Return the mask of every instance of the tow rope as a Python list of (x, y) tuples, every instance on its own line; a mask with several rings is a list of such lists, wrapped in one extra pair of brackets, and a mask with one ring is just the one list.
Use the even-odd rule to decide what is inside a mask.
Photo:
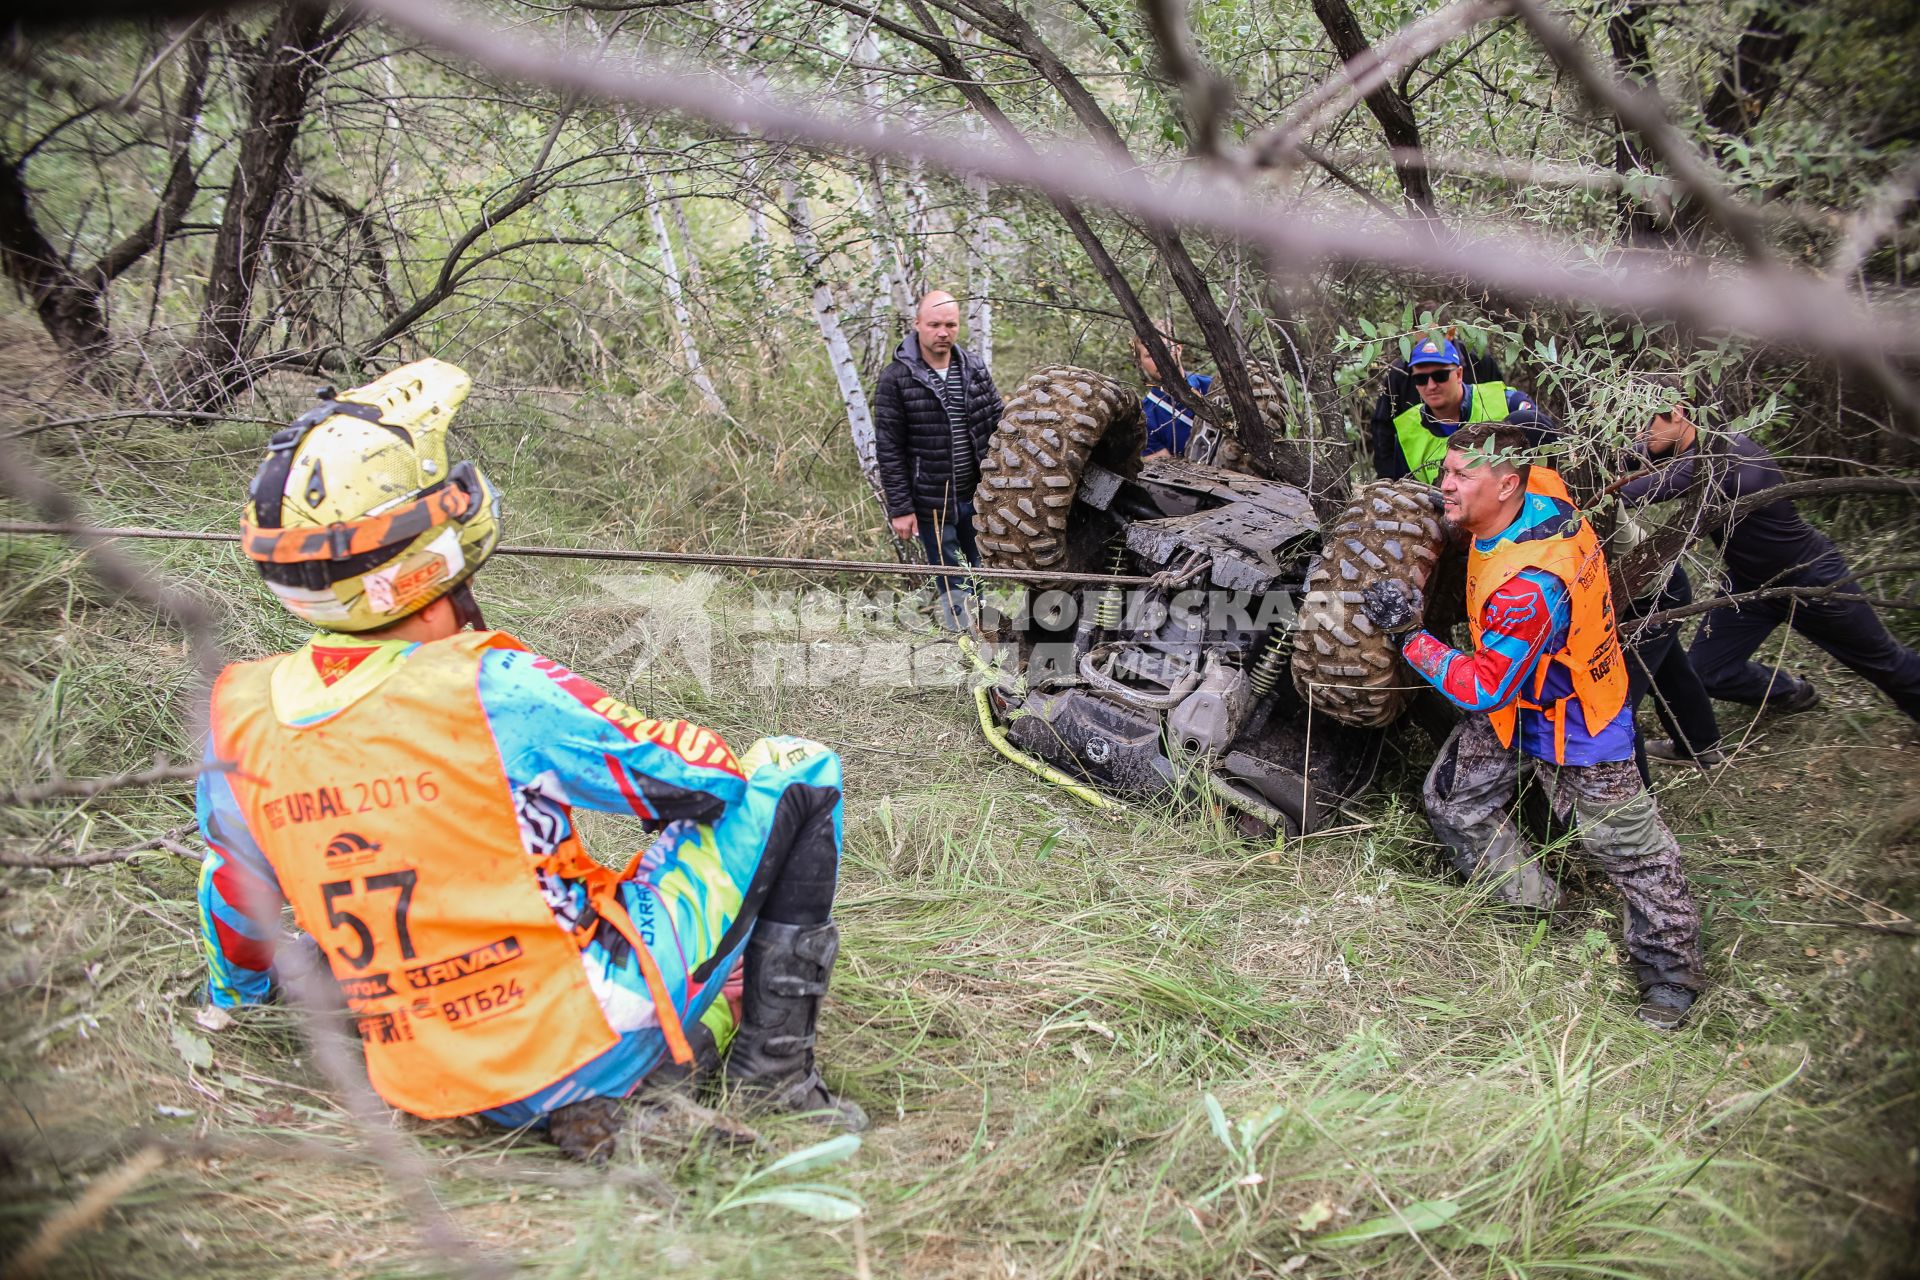
[[(575, 548), (545, 545), (501, 544), (492, 554), (521, 556), (716, 567), (738, 569), (782, 569), (806, 573), (864, 575), (943, 576), (1044, 583), (1049, 585), (1150, 586), (1158, 584), (1154, 577), (1041, 570), (940, 566), (921, 564), (709, 553), (628, 550), (615, 548)], [(59, 536), (190, 542), (241, 543), (239, 533), (199, 532), (137, 527), (107, 527), (77, 524), (0, 521), (0, 535)]]

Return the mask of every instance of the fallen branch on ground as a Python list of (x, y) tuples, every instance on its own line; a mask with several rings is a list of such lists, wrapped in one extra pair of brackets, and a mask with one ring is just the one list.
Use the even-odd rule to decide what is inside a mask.
[(8, 1276), (25, 1277), (37, 1275), (60, 1254), (70, 1238), (95, 1226), (115, 1204), (164, 1162), (164, 1152), (152, 1145), (146, 1145), (131, 1155), (116, 1168), (93, 1181), (79, 1200), (48, 1218), (28, 1246), (7, 1267)]
[(91, 867), (122, 862), (145, 852), (163, 851), (178, 857), (198, 861), (202, 855), (180, 842), (192, 829), (186, 825), (136, 844), (66, 856), (49, 856), (39, 853), (23, 854), (11, 851), (0, 851), (0, 867), (31, 869), (59, 869)]
[(235, 764), (230, 761), (215, 761), (189, 766), (164, 762), (156, 756), (155, 764), (144, 770), (130, 771), (104, 777), (77, 779), (57, 777), (23, 787), (9, 793), (0, 793), (0, 806), (23, 806), (63, 798), (92, 798), (118, 788), (197, 779), (204, 772), (230, 772)]

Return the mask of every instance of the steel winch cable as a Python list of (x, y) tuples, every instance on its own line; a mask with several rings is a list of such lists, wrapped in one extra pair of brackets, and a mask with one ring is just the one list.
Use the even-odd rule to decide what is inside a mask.
[[(1043, 583), (1048, 585), (1143, 586), (1168, 585), (1155, 577), (1057, 571), (954, 567), (921, 564), (733, 554), (629, 550), (616, 548), (575, 548), (545, 545), (501, 544), (493, 554), (622, 562), (672, 564), (739, 569), (784, 569), (798, 572), (859, 575), (946, 576)], [(139, 527), (116, 527), (0, 520), (0, 535), (53, 536), (84, 536), (94, 538), (194, 542), (237, 543), (242, 539), (237, 533), (187, 531)]]

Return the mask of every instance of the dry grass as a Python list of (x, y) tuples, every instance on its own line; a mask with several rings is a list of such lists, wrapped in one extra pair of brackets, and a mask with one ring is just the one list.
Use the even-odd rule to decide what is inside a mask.
[[(831, 1226), (768, 1207), (714, 1211), (771, 1154), (722, 1149), (672, 1125), (634, 1138), (619, 1168), (663, 1178), (671, 1193), (566, 1169), (541, 1141), (460, 1124), (406, 1125), (439, 1173), (441, 1198), (473, 1238), (535, 1275), (838, 1276), (1897, 1276), (1913, 1257), (1919, 959), (1912, 939), (1765, 921), (1859, 918), (1862, 899), (1915, 913), (1920, 847), (1881, 840), (1882, 814), (1914, 790), (1911, 730), (1875, 695), (1794, 642), (1830, 697), (1818, 714), (1756, 725), (1736, 763), (1710, 786), (1673, 776), (1662, 795), (1706, 904), (1712, 992), (1688, 1032), (1665, 1038), (1634, 1022), (1610, 895), (1591, 879), (1574, 916), (1536, 930), (1442, 877), (1411, 799), (1417, 758), (1391, 767), (1364, 831), (1267, 852), (1233, 841), (1204, 813), (1093, 815), (997, 759), (952, 691), (780, 686), (753, 679), (748, 587), (730, 583), (711, 690), (669, 660), (637, 673), (613, 646), (631, 623), (583, 566), (501, 562), (482, 581), (495, 621), (656, 712), (706, 720), (738, 743), (775, 729), (825, 738), (849, 761), (844, 954), (824, 1032), (827, 1069), (879, 1122), (853, 1160), (811, 1174), (863, 1199), (864, 1220)], [(200, 1028), (192, 865), (159, 851), (101, 870), (0, 873), (1, 1255), (8, 1255), (154, 1134), (182, 1146), (65, 1248), (50, 1275), (439, 1275), (376, 1170), (275, 1143), (351, 1144), (348, 1122), (319, 1084), (287, 1012), (253, 1010), (217, 1034)], [(489, 405), (524, 422), (470, 437), (512, 500), (513, 538), (863, 554), (876, 550), (851, 469), (812, 458), (827, 411), (812, 402), (756, 428), (778, 441), (773, 462), (736, 444), (707, 451), (671, 434), (546, 438), (532, 410)], [(180, 639), (105, 595), (59, 543), (0, 541), (0, 777), (107, 772), (191, 751)], [(188, 432), (48, 439), (42, 461), (89, 484), (101, 515), (196, 528), (227, 523), (258, 436), (247, 427)], [(179, 788), (0, 815), (6, 838), (98, 846), (141, 839), (191, 819)], [(299, 641), (225, 550), (171, 545), (139, 553), (231, 604), (226, 632), (236, 654)], [(608, 852), (632, 835), (611, 820), (592, 827)], [(773, 1127), (776, 1152), (811, 1140), (800, 1127)]]

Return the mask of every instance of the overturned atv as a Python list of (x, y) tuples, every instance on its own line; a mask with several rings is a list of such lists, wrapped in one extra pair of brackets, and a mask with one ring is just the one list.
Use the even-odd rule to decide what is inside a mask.
[[(1432, 489), (1409, 481), (1369, 483), (1324, 533), (1308, 496), (1294, 486), (1187, 458), (1139, 461), (1143, 429), (1138, 397), (1105, 375), (1065, 365), (1036, 369), (1011, 396), (988, 450), (975, 500), (977, 544), (986, 567), (1149, 577), (1150, 586), (1047, 589), (1046, 583), (982, 599), (976, 627), (978, 661), (994, 676), (985, 693), (994, 737), (1052, 770), (1124, 799), (1150, 800), (1198, 790), (1238, 810), (1244, 828), (1300, 834), (1329, 824), (1339, 806), (1369, 785), (1386, 728), (1399, 717), (1417, 686), (1393, 648), (1358, 608), (1368, 583), (1399, 578), (1424, 589), (1447, 548)], [(1219, 434), (1199, 430), (1195, 443), (1217, 451)]]

